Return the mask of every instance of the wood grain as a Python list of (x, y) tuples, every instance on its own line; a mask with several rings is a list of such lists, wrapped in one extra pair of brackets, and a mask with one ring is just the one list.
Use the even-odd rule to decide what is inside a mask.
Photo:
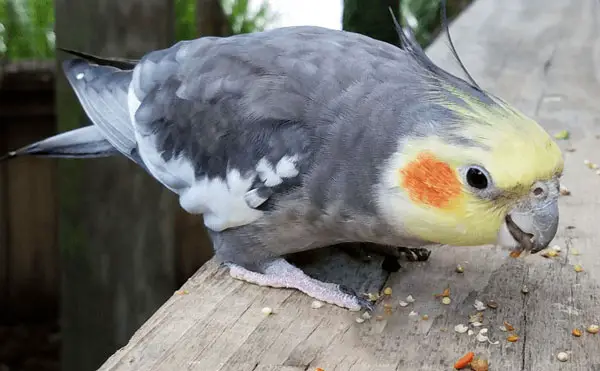
[[(355, 321), (357, 314), (330, 306), (311, 310), (311, 299), (295, 291), (258, 287), (233, 280), (212, 261), (206, 264), (182, 288), (187, 294), (173, 296), (140, 328), (127, 345), (105, 362), (100, 370), (314, 370), (319, 367), (327, 371), (450, 370), (457, 359), (470, 350), (490, 361), (490, 370), (594, 370), (600, 368), (600, 335), (585, 334), (579, 338), (571, 336), (571, 329), (600, 322), (600, 254), (597, 221), (600, 216), (600, 176), (582, 164), (585, 159), (600, 162), (600, 126), (600, 35), (598, 28), (599, 11), (595, 0), (560, 1), (556, 0), (478, 0), (461, 15), (451, 28), (455, 45), (465, 64), (479, 84), (504, 98), (535, 118), (551, 132), (566, 129), (572, 133), (570, 139), (559, 143), (563, 149), (572, 148), (574, 152), (565, 151), (566, 169), (563, 182), (573, 193), (560, 199), (561, 227), (553, 244), (563, 247), (559, 257), (548, 260), (538, 255), (519, 259), (508, 258), (507, 251), (492, 247), (436, 249), (426, 263), (404, 263), (400, 271), (391, 275), (385, 284), (393, 289), (393, 313), (380, 321), (372, 319), (360, 324)], [(499, 308), (485, 310), (483, 323), (491, 340), (500, 344), (480, 343), (471, 335), (454, 333), (454, 325), (467, 322), (476, 300), (496, 300)], [(437, 63), (452, 71), (457, 69), (442, 36), (427, 51)], [(520, 340), (514, 343), (506, 341), (507, 333), (499, 330), (505, 320), (514, 325)], [(433, 294), (442, 292), (447, 286), (451, 289), (451, 304), (443, 305)], [(417, 300), (406, 307), (398, 307), (397, 302), (410, 294)], [(561, 364), (555, 357), (560, 351), (570, 352), (570, 361)], [(260, 312), (263, 306), (273, 307), (275, 314), (266, 317)], [(455, 266), (460, 263), (466, 268), (464, 274), (455, 273)], [(355, 268), (328, 268), (338, 274)], [(584, 271), (576, 274), (573, 264), (582, 264)], [(382, 274), (374, 263), (370, 275)], [(318, 261), (310, 269), (320, 270)], [(419, 316), (408, 316), (411, 311), (419, 312)], [(528, 287), (528, 294), (521, 292), (524, 285)], [(428, 321), (420, 319), (423, 314), (429, 315)]]

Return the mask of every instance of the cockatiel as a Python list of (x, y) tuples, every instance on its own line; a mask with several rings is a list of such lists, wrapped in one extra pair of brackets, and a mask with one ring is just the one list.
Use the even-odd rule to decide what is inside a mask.
[(564, 159), (558, 146), (539, 125), (496, 96), (435, 66), (416, 42), (410, 30), (399, 29), (401, 48), (355, 33), (303, 25), (222, 38), (209, 37), (179, 42), (164, 50), (151, 51), (138, 61), (113, 61), (83, 54), (62, 64), (66, 76), (93, 125), (66, 132), (11, 153), (8, 158), (24, 154), (81, 158), (123, 154), (149, 172), (156, 180), (178, 195), (181, 207), (191, 214), (202, 214), (214, 244), (215, 256), (228, 266), (232, 277), (263, 286), (294, 288), (314, 298), (352, 310), (371, 309), (371, 303), (343, 286), (313, 279), (285, 259), (287, 254), (347, 242), (369, 242), (383, 245), (419, 247), (433, 244), (470, 246), (495, 244), (535, 253), (546, 247), (556, 234), (559, 217), (557, 202)]

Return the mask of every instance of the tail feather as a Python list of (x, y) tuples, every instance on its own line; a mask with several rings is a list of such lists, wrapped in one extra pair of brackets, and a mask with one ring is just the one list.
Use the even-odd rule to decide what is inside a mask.
[(74, 50), (65, 48), (57, 48), (57, 49), (86, 60), (93, 63), (103, 66), (110, 66), (115, 67), (120, 69), (129, 70), (134, 69), (138, 62), (138, 60), (122, 58), (113, 58), (103, 57)]
[(0, 158), (0, 162), (17, 157), (29, 155), (32, 156), (56, 158), (94, 158), (114, 156), (121, 154), (104, 137), (94, 125), (81, 128), (65, 132), (42, 140), (8, 153)]

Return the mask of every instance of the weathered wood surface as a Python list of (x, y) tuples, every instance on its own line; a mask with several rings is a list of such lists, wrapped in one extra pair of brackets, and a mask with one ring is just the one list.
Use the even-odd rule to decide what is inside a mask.
[[(600, 370), (600, 335), (585, 334), (579, 338), (571, 336), (571, 329), (600, 322), (600, 260), (598, 220), (600, 177), (582, 164), (585, 158), (599, 161), (600, 97), (599, 69), (600, 63), (599, 9), (595, 0), (504, 0), (479, 0), (460, 16), (451, 29), (459, 53), (472, 74), (479, 83), (539, 120), (549, 131), (570, 130), (571, 138), (560, 143), (563, 148), (573, 148), (576, 152), (565, 152), (566, 168), (563, 182), (573, 193), (561, 199), (561, 227), (554, 243), (563, 247), (559, 258), (546, 259), (538, 255), (516, 260), (509, 257), (506, 251), (491, 247), (437, 249), (427, 263), (404, 263), (400, 271), (391, 275), (385, 285), (393, 288), (393, 314), (380, 321), (372, 319), (361, 324), (354, 322), (358, 314), (329, 306), (311, 310), (311, 298), (290, 290), (263, 288), (231, 279), (226, 271), (211, 261), (183, 286), (190, 293), (172, 296), (133, 337), (128, 345), (109, 358), (100, 370), (201, 370), (258, 371), (275, 370), (298, 371), (322, 368), (327, 371), (392, 370), (450, 370), (455, 360), (469, 350), (491, 360), (490, 370)], [(452, 331), (455, 325), (468, 322), (475, 299), (498, 301), (499, 308), (484, 310), (484, 325), (491, 339), (501, 341), (498, 345), (477, 342), (474, 337)], [(442, 37), (427, 51), (439, 63), (453, 71), (457, 70)], [(499, 330), (504, 320), (513, 324), (520, 339), (515, 343), (506, 342), (506, 333)], [(452, 303), (444, 306), (431, 294), (441, 292), (450, 286)], [(411, 293), (417, 301), (404, 308), (398, 307), (397, 302)], [(371, 286), (375, 286), (383, 274), (372, 263)], [(571, 352), (567, 363), (558, 362), (555, 355), (561, 351)], [(260, 311), (265, 306), (273, 307), (275, 314), (266, 318)], [(413, 310), (430, 317), (427, 321), (407, 315)], [(341, 273), (351, 277), (356, 269), (364, 274), (369, 270), (355, 267)], [(458, 262), (466, 268), (462, 275), (454, 271)], [(321, 272), (342, 272), (332, 266), (326, 266)], [(581, 264), (585, 272), (575, 273), (573, 264)], [(520, 292), (523, 285), (528, 285), (529, 294)], [(572, 255), (576, 248), (582, 255)]]

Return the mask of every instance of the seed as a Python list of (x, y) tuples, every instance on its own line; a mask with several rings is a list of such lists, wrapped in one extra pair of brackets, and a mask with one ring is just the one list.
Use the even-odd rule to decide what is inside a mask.
[(527, 294), (529, 291), (528, 287), (525, 285), (523, 285), (521, 291), (523, 294)]
[(448, 297), (443, 297), (442, 302), (443, 304), (448, 305), (451, 303), (451, 299)]
[(469, 335), (467, 336), (472, 336), (474, 333), (474, 331), (470, 329), (469, 329), (467, 333)]
[(566, 196), (571, 195), (570, 189), (569, 191), (566, 187), (565, 187), (561, 185), (560, 188), (560, 195)]
[(311, 303), (311, 308), (314, 309), (318, 309), (322, 307), (323, 305), (323, 303), (319, 301), (316, 300)]
[(426, 314), (422, 316), (423, 321), (424, 320), (428, 320), (429, 318), (430, 317)]
[(474, 353), (473, 352), (469, 352), (466, 354), (458, 360), (456, 362), (453, 367), (458, 370), (466, 367), (470, 364), (474, 357)]
[(386, 309), (392, 309), (392, 305), (388, 303), (386, 303), (382, 306)]
[(550, 258), (558, 256), (558, 251), (554, 249), (548, 249), (544, 251), (541, 255), (546, 258)]
[(389, 287), (388, 287), (384, 289), (384, 294), (387, 295), (392, 295), (392, 289)]
[(454, 331), (458, 333), (463, 333), (467, 332), (468, 328), (469, 327), (463, 324), (459, 324), (454, 327)]
[(483, 359), (475, 359), (471, 362), (470, 366), (473, 371), (488, 371), (489, 368), (489, 364), (487, 360)]
[(574, 268), (575, 272), (579, 273), (583, 271), (583, 269), (581, 265), (578, 264), (574, 266)]
[(375, 320), (377, 321), (381, 321), (385, 318), (383, 316), (379, 315), (375, 317)]
[(365, 312), (362, 314), (362, 318), (366, 320), (370, 319), (371, 318), (371, 314), (369, 312)]
[(316, 368), (316, 370), (314, 371), (326, 371), (324, 369), (320, 368)]
[(486, 309), (486, 307), (483, 303), (483, 302), (479, 300), (475, 300), (474, 305), (475, 309), (479, 311), (482, 311)]
[(580, 255), (579, 251), (576, 249), (571, 249), (571, 254), (575, 256), (576, 256)]
[(593, 324), (589, 326), (588, 326), (586, 330), (590, 333), (593, 334), (597, 334), (600, 330), (600, 326)]
[(501, 326), (499, 327), (500, 331), (505, 332), (507, 332), (508, 331), (506, 327), (505, 326)]
[(409, 303), (413, 303), (415, 300), (412, 295), (408, 295), (406, 299), (407, 302)]
[(265, 308), (262, 308), (261, 312), (266, 315), (268, 315), (272, 314), (273, 311), (272, 308), (268, 307), (263, 307)]
[(515, 250), (511, 251), (509, 255), (513, 258), (517, 258), (521, 255), (522, 251), (520, 250)]
[(552, 248), (553, 250), (557, 252), (561, 252), (561, 247), (558, 245), (554, 245)]
[(409, 314), (409, 316), (416, 316), (419, 314), (417, 312), (413, 311), (412, 310)]
[(463, 273), (464, 271), (464, 267), (462, 265), (458, 264), (456, 267), (456, 272), (459, 273)]
[(565, 352), (561, 352), (557, 354), (557, 359), (562, 362), (566, 362), (567, 361), (569, 357), (567, 353)]
[(580, 337), (582, 334), (581, 330), (577, 328), (576, 328), (572, 330), (572, 335), (576, 337)]
[(498, 304), (494, 300), (490, 300), (487, 302), (487, 306), (490, 308), (494, 309), (498, 308)]
[(503, 323), (506, 330), (507, 331), (511, 332), (515, 330), (514, 326), (509, 323), (505, 321)]
[(516, 335), (511, 335), (507, 337), (507, 341), (511, 342), (515, 342), (520, 338)]
[(402, 307), (406, 307), (408, 304), (407, 302), (403, 301), (399, 301), (399, 305)]
[(356, 322), (360, 324), (360, 323), (364, 323), (365, 321), (366, 320), (360, 317), (357, 317), (355, 320)]
[(450, 288), (447, 288), (443, 291), (442, 296), (445, 297), (449, 297), (450, 295)]
[(590, 161), (586, 159), (582, 162), (586, 165), (589, 165), (590, 163)]

